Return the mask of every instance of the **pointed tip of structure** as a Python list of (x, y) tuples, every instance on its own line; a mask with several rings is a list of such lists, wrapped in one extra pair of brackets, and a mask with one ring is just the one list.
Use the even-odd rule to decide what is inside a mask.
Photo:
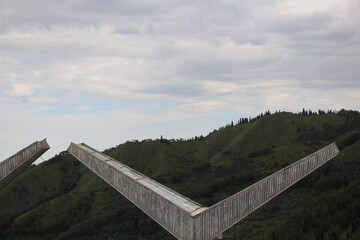
[(38, 141), (41, 145), (42, 150), (43, 149), (47, 149), (46, 150), (50, 149), (50, 147), (48, 143), (47, 142), (47, 138), (42, 139), (44, 140)]

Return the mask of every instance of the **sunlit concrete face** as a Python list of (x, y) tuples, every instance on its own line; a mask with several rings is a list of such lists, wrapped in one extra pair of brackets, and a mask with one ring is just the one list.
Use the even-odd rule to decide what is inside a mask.
[(164, 186), (123, 164), (107, 156), (84, 144), (76, 144), (72, 143), (67, 150), (76, 158), (118, 191), (143, 211), (174, 236), (178, 239), (185, 240), (209, 240), (218, 236), (227, 229), (232, 226), (252, 212), (269, 201), (337, 155), (339, 151), (335, 143), (329, 145), (290, 165), (257, 182), (245, 189), (208, 208), (201, 205)]
[(50, 148), (50, 147), (45, 139), (41, 141), (37, 141), (26, 147), (10, 157), (0, 163), (0, 190), (4, 187), (10, 182), (18, 175), (27, 167), (31, 164)]

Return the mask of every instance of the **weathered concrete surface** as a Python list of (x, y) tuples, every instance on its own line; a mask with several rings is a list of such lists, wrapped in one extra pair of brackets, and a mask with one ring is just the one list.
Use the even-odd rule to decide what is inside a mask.
[(200, 240), (206, 240), (215, 238), (218, 234), (223, 232), (254, 211), (312, 172), (337, 155), (339, 151), (335, 143), (329, 145), (302, 159), (284, 168), (257, 182), (245, 189), (235, 194), (212, 206), (205, 211), (195, 216), (195, 239)]
[(15, 154), (0, 163), (0, 190), (5, 186), (24, 170), (27, 167), (31, 164), (50, 148), (45, 138), (44, 140), (35, 142), (21, 150)]
[(201, 209), (201, 205), (162, 185), (144, 175), (117, 161), (107, 156), (84, 144), (76, 144), (72, 143), (67, 150), (75, 157), (123, 195), (148, 215), (154, 220), (178, 239), (193, 239), (193, 234), (194, 219), (190, 214), (197, 210)]
[(68, 150), (75, 157), (117, 190), (163, 227), (178, 239), (201, 240), (209, 240), (214, 238), (258, 208), (278, 195), (304, 177), (334, 157), (339, 153), (337, 146), (333, 143), (306, 157), (282, 169), (222, 201), (208, 208), (204, 208), (199, 204), (154, 181), (140, 173), (84, 144), (77, 144), (71, 143)]

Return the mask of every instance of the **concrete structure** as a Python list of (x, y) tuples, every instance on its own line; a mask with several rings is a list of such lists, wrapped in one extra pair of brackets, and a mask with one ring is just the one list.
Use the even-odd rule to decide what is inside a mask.
[(208, 208), (203, 207), (199, 204), (166, 187), (155, 181), (84, 144), (77, 144), (71, 143), (68, 150), (75, 157), (118, 191), (178, 239), (185, 240), (209, 240), (218, 236), (227, 229), (258, 208), (334, 157), (339, 153), (337, 146), (333, 143), (306, 157), (286, 167), (263, 179), (243, 190)]
[(35, 142), (28, 146), (18, 152), (0, 163), (0, 190), (5, 186), (18, 175), (27, 167), (31, 164), (50, 148), (45, 138), (44, 140)]

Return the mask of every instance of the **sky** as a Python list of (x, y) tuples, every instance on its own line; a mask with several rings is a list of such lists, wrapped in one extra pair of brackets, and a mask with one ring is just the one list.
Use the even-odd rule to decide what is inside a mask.
[(303, 109), (360, 109), (360, 0), (190, 0), (45, 0), (0, 0), (0, 162), (33, 142), (47, 138), (51, 148), (38, 162), (44, 161), (65, 150), (71, 142), (84, 142), (101, 151), (133, 139), (182, 138), (204, 135), (239, 118), (258, 115), (262, 112), (279, 110), (297, 112)]

